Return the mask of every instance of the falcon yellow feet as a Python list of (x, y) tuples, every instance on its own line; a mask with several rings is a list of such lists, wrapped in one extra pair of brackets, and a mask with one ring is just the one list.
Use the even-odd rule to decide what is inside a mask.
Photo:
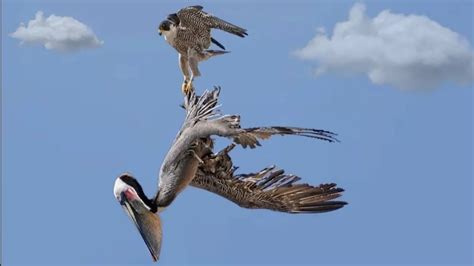
[(181, 88), (184, 95), (186, 95), (194, 90), (194, 88), (192, 84), (192, 81), (186, 81), (186, 79), (183, 83)]

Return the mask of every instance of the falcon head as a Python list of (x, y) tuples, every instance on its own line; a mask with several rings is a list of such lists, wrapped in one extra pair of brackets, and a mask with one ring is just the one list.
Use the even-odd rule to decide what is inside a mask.
[(163, 33), (169, 32), (173, 26), (171, 22), (167, 20), (165, 20), (161, 22), (158, 29), (160, 37)]
[(160, 35), (170, 31), (178, 26), (180, 22), (179, 18), (176, 13), (168, 15), (167, 19), (161, 22), (158, 30)]

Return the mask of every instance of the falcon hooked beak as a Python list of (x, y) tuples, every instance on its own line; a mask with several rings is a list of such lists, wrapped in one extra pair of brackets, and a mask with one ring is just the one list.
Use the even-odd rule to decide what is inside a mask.
[(164, 32), (169, 31), (171, 26), (171, 22), (167, 20), (165, 20), (161, 22), (158, 28), (159, 35), (161, 36), (163, 33)]

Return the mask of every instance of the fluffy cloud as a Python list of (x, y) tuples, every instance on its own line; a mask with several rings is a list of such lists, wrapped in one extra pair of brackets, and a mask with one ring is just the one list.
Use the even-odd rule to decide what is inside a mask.
[(361, 4), (355, 4), (350, 11), (348, 20), (336, 24), (332, 36), (328, 36), (321, 27), (315, 37), (303, 48), (294, 52), (297, 57), (318, 63), (315, 74), (320, 75), (326, 72), (361, 74), (366, 74), (371, 81), (376, 84), (386, 84), (403, 89), (417, 89), (434, 88), (444, 81), (452, 81), (462, 84), (469, 84), (473, 79), (473, 69), (474, 55), (467, 40), (455, 32), (441, 25), (425, 16), (396, 14), (386, 9), (373, 18), (366, 17), (365, 6)]
[(40, 10), (36, 14), (34, 19), (29, 21), (27, 27), (22, 23), (15, 32), (11, 33), (10, 36), (14, 38), (19, 39), (22, 43), (41, 44), (47, 49), (62, 51), (76, 51), (85, 48), (93, 48), (100, 47), (104, 41), (100, 41), (89, 27), (77, 20), (71, 17), (64, 17), (52, 15), (46, 18)]

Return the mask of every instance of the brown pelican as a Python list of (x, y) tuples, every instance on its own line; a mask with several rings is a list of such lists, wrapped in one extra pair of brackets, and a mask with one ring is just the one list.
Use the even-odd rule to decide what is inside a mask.
[[(334, 133), (328, 131), (293, 127), (258, 127), (242, 129), (240, 125), (240, 117), (236, 115), (220, 115), (216, 110), (220, 88), (216, 88), (211, 91), (206, 91), (199, 99), (192, 90), (185, 98), (186, 117), (184, 122), (164, 160), (160, 170), (158, 190), (155, 196), (148, 198), (144, 193), (142, 188), (136, 179), (128, 173), (122, 174), (116, 179), (113, 193), (136, 226), (147, 246), (154, 261), (159, 260), (162, 233), (158, 212), (171, 204), (175, 197), (189, 184), (196, 187), (210, 191), (230, 200), (242, 207), (249, 208), (260, 208), (292, 213), (316, 213), (336, 210), (344, 206), (346, 202), (333, 200), (341, 195), (344, 190), (333, 184), (324, 184), (317, 186), (296, 183), (300, 178), (294, 175), (285, 174), (283, 170), (279, 170), (274, 167), (268, 167), (256, 173), (236, 175), (234, 166), (228, 153), (236, 145), (253, 148), (260, 146), (259, 139), (266, 139), (274, 135), (295, 135), (319, 139), (331, 142), (337, 141)], [(230, 138), (235, 142), (218, 153), (213, 154), (213, 142), (210, 137), (215, 135)]]
[(199, 62), (204, 61), (214, 56), (227, 53), (227, 51), (218, 50), (207, 50), (210, 46), (212, 42), (224, 50), (224, 46), (211, 37), (211, 29), (219, 29), (240, 37), (245, 37), (247, 34), (246, 30), (203, 11), (203, 6), (190, 6), (180, 9), (178, 12), (168, 15), (167, 19), (161, 22), (158, 29), (159, 35), (163, 35), (168, 44), (174, 48), (179, 53), (179, 65), (184, 77), (184, 81), (182, 85), (182, 90), (185, 95), (188, 92), (193, 88), (192, 84), (194, 77), (201, 76), (198, 66)]

